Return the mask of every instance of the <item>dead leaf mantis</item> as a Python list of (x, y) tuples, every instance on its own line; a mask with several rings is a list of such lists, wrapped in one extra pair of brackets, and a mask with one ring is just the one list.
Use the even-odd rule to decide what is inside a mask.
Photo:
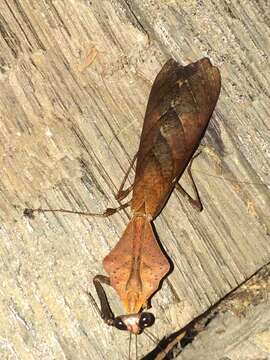
[[(176, 187), (185, 195), (194, 207), (201, 211), (202, 207), (199, 197), (191, 172), (191, 165), (193, 157), (207, 126), (214, 109), (220, 93), (221, 80), (219, 70), (211, 65), (210, 59), (205, 58), (186, 66), (182, 66), (172, 59), (165, 64), (157, 76), (151, 90), (146, 111), (138, 152), (133, 160), (116, 197), (120, 202), (133, 190), (131, 201), (125, 203), (114, 209), (109, 208), (102, 214), (84, 213), (60, 209), (25, 209), (24, 214), (32, 218), (34, 212), (54, 211), (75, 213), (85, 215), (107, 217), (122, 209), (131, 206), (132, 217), (119, 241), (109, 254), (103, 259), (103, 264), (108, 276), (96, 275), (93, 280), (100, 302), (100, 313), (105, 323), (121, 330), (127, 330), (131, 333), (139, 334), (147, 327), (151, 326), (155, 320), (154, 315), (145, 311), (150, 298), (157, 290), (161, 281), (168, 272), (170, 267), (167, 257), (162, 252), (153, 232), (152, 223), (164, 207), (172, 191)], [(104, 289), (103, 284), (112, 286), (116, 291), (127, 314), (115, 317), (111, 309)], [(187, 167), (197, 198), (191, 198), (177, 182)], [(134, 184), (127, 189), (123, 190), (129, 171), (137, 159)]]

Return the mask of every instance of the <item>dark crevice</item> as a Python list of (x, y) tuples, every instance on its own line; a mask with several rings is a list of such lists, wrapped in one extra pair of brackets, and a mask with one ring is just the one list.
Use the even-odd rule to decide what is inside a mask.
[[(234, 306), (229, 303), (233, 303), (234, 299), (238, 297), (239, 299), (243, 298), (245, 305), (248, 301), (251, 305), (255, 305), (260, 301), (264, 301), (256, 292), (251, 296), (250, 294), (243, 296), (243, 292), (247, 292), (248, 284), (250, 285), (251, 292), (254, 287), (254, 281), (257, 285), (261, 282), (261, 288), (265, 291), (266, 286), (265, 282), (269, 283), (270, 265), (270, 261), (264, 265), (238, 286), (203, 313), (193, 320), (183, 328), (176, 332), (175, 332), (164, 338), (156, 345), (155, 349), (142, 358), (141, 360), (149, 360), (160, 359), (168, 360), (175, 359), (183, 350), (187, 345), (191, 344), (194, 340), (201, 332), (206, 330), (210, 323), (221, 313), (228, 311), (228, 309)], [(243, 312), (238, 315), (244, 315), (248, 308), (245, 307)]]

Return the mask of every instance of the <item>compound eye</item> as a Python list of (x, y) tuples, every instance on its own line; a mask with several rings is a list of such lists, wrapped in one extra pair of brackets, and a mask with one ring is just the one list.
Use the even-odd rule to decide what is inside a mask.
[(126, 324), (125, 324), (120, 316), (119, 316), (115, 318), (113, 322), (113, 324), (117, 329), (122, 330), (127, 330), (127, 328)]
[(155, 320), (155, 318), (153, 314), (148, 312), (142, 312), (139, 321), (139, 325), (140, 329), (141, 329), (152, 326), (154, 324)]

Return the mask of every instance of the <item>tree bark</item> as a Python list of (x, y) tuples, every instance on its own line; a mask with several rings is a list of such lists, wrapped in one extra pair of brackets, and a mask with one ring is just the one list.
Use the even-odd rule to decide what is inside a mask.
[[(128, 221), (128, 210), (104, 219), (47, 213), (29, 220), (21, 216), (25, 207), (50, 207), (98, 212), (118, 204), (113, 197), (138, 146), (148, 94), (155, 76), (167, 59), (172, 56), (184, 65), (206, 56), (221, 70), (222, 90), (217, 107), (203, 141), (205, 145), (203, 153), (194, 163), (193, 172), (205, 210), (200, 215), (175, 191), (154, 225), (164, 248), (174, 264), (174, 269), (152, 301), (153, 311), (158, 319), (151, 330), (158, 339), (179, 329), (219, 300), (270, 260), (269, 228), (270, 140), (269, 121), (270, 98), (269, 89), (269, 60), (266, 52), (269, 45), (270, 33), (266, 2), (251, 0), (243, 3), (220, 1), (153, 1), (95, 0), (59, 1), (3, 0), (0, 4), (0, 144), (1, 148), (0, 187), (1, 244), (0, 297), (0, 359), (126, 359), (128, 355), (128, 334), (104, 326), (85, 292), (93, 292), (92, 277), (98, 273), (103, 273), (102, 260), (119, 239)], [(140, 357), (156, 346), (143, 334), (138, 339)], [(116, 315), (123, 311), (112, 289), (110, 295)], [(188, 189), (188, 182), (183, 179), (184, 186)]]

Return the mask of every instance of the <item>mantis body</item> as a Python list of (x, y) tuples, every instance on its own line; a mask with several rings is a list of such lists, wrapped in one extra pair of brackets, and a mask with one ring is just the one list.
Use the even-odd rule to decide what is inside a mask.
[[(84, 215), (103, 216), (108, 216), (130, 205), (132, 216), (122, 236), (114, 248), (104, 259), (103, 264), (108, 276), (98, 275), (93, 279), (101, 305), (100, 313), (105, 322), (122, 330), (127, 330), (132, 333), (137, 334), (141, 333), (145, 327), (151, 326), (155, 320), (152, 314), (144, 311), (147, 306), (149, 300), (159, 287), (161, 281), (170, 269), (169, 261), (162, 251), (157, 241), (152, 228), (152, 222), (162, 210), (172, 191), (176, 187), (186, 196), (194, 206), (201, 211), (202, 207), (198, 196), (195, 201), (179, 186), (178, 181), (191, 160), (198, 146), (207, 126), (219, 96), (221, 82), (219, 70), (211, 65), (209, 59), (205, 58), (183, 67), (172, 59), (165, 64), (157, 76), (151, 90), (146, 111), (137, 158), (134, 184), (127, 190), (120, 189), (117, 198), (122, 199), (132, 190), (132, 200), (116, 209), (108, 209), (102, 214), (83, 213)], [(103, 285), (104, 283), (113, 287), (116, 291), (127, 314), (115, 317), (111, 310)], [(61, 209), (56, 210), (26, 209), (25, 215), (32, 216), (33, 211), (66, 211)], [(189, 165), (188, 169), (196, 194), (198, 195), (191, 173)]]

